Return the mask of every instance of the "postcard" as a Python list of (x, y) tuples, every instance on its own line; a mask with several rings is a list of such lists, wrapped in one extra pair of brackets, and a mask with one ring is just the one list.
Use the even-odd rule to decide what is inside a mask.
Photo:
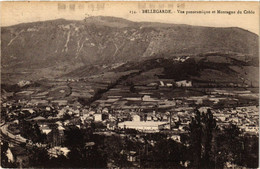
[(1, 45), (1, 116), (0, 120), (1, 150), (1, 167), (6, 168), (258, 168), (259, 164), (259, 46), (259, 2), (206, 2), (162, 1), (155, 2), (143, 1), (81, 1), (77, 2), (73, 1), (8, 1), (0, 3)]

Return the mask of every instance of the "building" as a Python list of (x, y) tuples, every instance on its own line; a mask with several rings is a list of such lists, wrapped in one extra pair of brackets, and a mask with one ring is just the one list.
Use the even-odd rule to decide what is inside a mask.
[(52, 104), (61, 106), (65, 106), (69, 103), (68, 102), (67, 100), (54, 100), (53, 99)]
[(138, 154), (134, 151), (130, 151), (127, 155), (127, 160), (131, 162), (135, 162), (136, 160), (136, 154)]
[(174, 85), (170, 83), (167, 83), (166, 86), (168, 87), (172, 87)]
[(108, 122), (107, 125), (107, 129), (112, 130), (116, 129), (117, 125), (117, 122), (115, 121), (111, 122)]
[(108, 114), (105, 114), (97, 113), (93, 115), (94, 117), (94, 121), (96, 122), (100, 122), (106, 119), (108, 119)]
[(180, 135), (174, 134), (176, 135), (172, 135), (170, 138), (175, 141), (181, 143), (181, 139)]
[(141, 117), (138, 115), (133, 115), (132, 117), (133, 121), (141, 121)]
[(142, 101), (149, 102), (154, 102), (159, 100), (155, 99), (148, 95), (145, 95), (142, 97)]
[(102, 114), (94, 114), (94, 121), (102, 121)]
[(183, 81), (178, 81), (176, 82), (176, 86), (181, 87), (192, 87), (192, 82), (187, 80), (181, 80)]
[(41, 132), (47, 135), (52, 131), (49, 127), (48, 125), (41, 125), (40, 128)]
[(48, 133), (47, 138), (48, 142), (51, 147), (58, 146), (62, 145), (65, 136), (64, 135), (64, 130), (66, 129), (59, 127), (53, 127), (50, 133)]
[(155, 121), (157, 122), (153, 121), (124, 121), (126, 122), (122, 122), (118, 124), (118, 127), (122, 129), (133, 129), (146, 132), (152, 131), (153, 132), (159, 132), (160, 126), (164, 125), (168, 122)]
[(162, 81), (160, 81), (160, 86), (165, 86), (164, 82)]
[(58, 156), (63, 155), (66, 157), (67, 157), (67, 156), (70, 151), (67, 147), (66, 147), (57, 146), (53, 147), (49, 149), (48, 150), (48, 155), (51, 157), (57, 158)]

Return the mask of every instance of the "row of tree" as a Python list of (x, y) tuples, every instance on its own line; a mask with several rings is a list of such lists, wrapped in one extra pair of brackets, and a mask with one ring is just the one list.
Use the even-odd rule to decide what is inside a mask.
[(38, 124), (36, 123), (32, 123), (25, 120), (20, 120), (19, 123), (19, 128), (21, 136), (22, 136), (27, 139), (30, 140), (34, 143), (43, 143), (45, 142), (47, 138), (46, 134), (42, 133), (40, 129)]

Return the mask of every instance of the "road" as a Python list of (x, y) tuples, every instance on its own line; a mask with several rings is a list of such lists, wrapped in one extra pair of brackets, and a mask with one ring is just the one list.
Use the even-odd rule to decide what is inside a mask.
[(17, 144), (26, 143), (26, 139), (19, 135), (15, 135), (11, 133), (8, 129), (8, 126), (12, 123), (7, 123), (3, 124), (0, 128), (1, 132), (1, 139), (3, 139), (7, 141), (8, 141), (9, 145), (11, 143)]

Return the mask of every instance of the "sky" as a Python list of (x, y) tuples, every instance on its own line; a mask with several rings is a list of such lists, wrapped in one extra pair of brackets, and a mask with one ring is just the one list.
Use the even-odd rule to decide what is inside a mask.
[[(134, 21), (141, 21), (158, 22), (193, 25), (217, 27), (239, 27), (255, 33), (259, 35), (259, 2), (182, 2), (171, 2), (167, 1), (163, 2), (65, 2), (37, 2), (1, 2), (1, 21), (0, 19), (1, 26), (8, 26), (23, 23), (57, 19), (62, 18), (72, 20), (81, 20), (89, 16), (113, 16), (123, 18)], [(148, 9), (171, 10), (171, 14), (142, 13), (142, 10), (150, 10)], [(187, 11), (201, 11), (204, 13), (198, 14), (187, 14)], [(223, 12), (217, 14), (218, 9)], [(184, 11), (184, 13), (179, 13), (178, 11)], [(224, 12), (223, 11), (231, 11), (231, 13)], [(214, 10), (216, 13), (212, 13)]]

